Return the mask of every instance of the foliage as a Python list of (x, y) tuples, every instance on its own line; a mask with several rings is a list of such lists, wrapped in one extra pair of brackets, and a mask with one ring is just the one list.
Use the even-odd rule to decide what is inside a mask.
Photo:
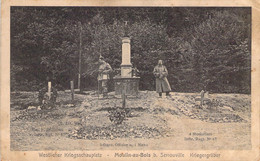
[[(131, 40), (132, 64), (140, 70), (140, 89), (154, 90), (155, 86), (154, 77), (152, 73), (154, 67), (159, 59), (163, 59), (169, 73), (168, 79), (174, 91), (191, 92), (198, 92), (204, 90), (215, 92), (227, 92), (250, 93), (251, 89), (251, 37), (250, 33), (251, 21), (251, 13), (250, 8), (174, 8), (167, 7), (161, 8), (123, 8), (111, 7), (107, 8), (83, 7), (11, 7), (11, 90), (37, 90), (48, 81), (52, 81), (58, 88), (68, 89), (70, 79), (77, 83), (79, 60), (79, 52), (82, 51), (82, 69), (83, 73), (82, 86), (86, 89), (92, 89), (97, 87), (97, 76), (98, 58), (101, 53), (113, 69), (120, 68), (121, 60), (121, 39), (126, 31)], [(124, 21), (128, 21), (127, 27)], [(80, 49), (80, 38), (82, 45)], [(115, 73), (111, 73), (112, 78)]]

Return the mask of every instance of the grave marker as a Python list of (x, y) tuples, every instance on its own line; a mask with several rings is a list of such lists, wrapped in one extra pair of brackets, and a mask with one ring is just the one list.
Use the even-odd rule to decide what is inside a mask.
[(74, 82), (72, 81), (70, 81), (71, 91), (72, 101), (74, 101)]
[(200, 104), (202, 107), (204, 100), (204, 95), (205, 93), (203, 89), (200, 93), (201, 97)]
[(48, 82), (48, 93), (47, 93), (49, 101), (51, 98), (51, 82)]

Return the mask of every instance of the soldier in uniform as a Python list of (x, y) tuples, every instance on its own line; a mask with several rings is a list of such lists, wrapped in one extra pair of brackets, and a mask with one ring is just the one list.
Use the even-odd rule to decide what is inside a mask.
[(169, 92), (171, 91), (171, 88), (167, 79), (168, 72), (166, 67), (163, 64), (162, 60), (159, 60), (158, 63), (159, 64), (155, 66), (153, 73), (156, 78), (156, 92), (159, 93), (159, 97), (162, 97), (162, 93), (165, 92), (166, 92), (166, 96), (170, 96)]
[(111, 66), (106, 62), (105, 62), (103, 57), (101, 55), (99, 58), (99, 65), (98, 76), (97, 80), (98, 78), (99, 87), (102, 88), (97, 90), (101, 90), (102, 95), (103, 93), (103, 98), (108, 97), (107, 95), (108, 91), (107, 83), (109, 78), (109, 74), (112, 70)]

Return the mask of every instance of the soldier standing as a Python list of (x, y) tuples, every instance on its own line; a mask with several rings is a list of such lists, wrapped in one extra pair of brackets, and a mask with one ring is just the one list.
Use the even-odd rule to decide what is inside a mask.
[[(99, 62), (100, 66), (99, 64), (98, 77), (98, 82), (101, 86), (101, 93), (103, 94), (103, 98), (108, 97), (107, 92), (108, 94), (108, 90), (107, 83), (109, 78), (109, 74), (112, 70), (111, 65), (110, 67), (109, 63), (105, 62), (103, 57), (101, 55), (99, 58)], [(100, 90), (99, 88), (98, 90)]]
[(168, 72), (166, 67), (163, 64), (162, 60), (159, 60), (158, 63), (159, 64), (155, 66), (153, 73), (155, 75), (156, 79), (156, 92), (159, 93), (159, 97), (162, 97), (162, 93), (165, 92), (166, 92), (166, 96), (170, 96), (169, 92), (171, 91), (171, 88), (167, 79)]

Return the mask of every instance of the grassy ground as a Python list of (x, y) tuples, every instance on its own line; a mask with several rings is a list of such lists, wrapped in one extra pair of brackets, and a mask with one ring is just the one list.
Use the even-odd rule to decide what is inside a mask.
[(97, 96), (90, 92), (89, 95), (84, 95), (76, 94), (74, 102), (70, 101), (71, 97), (69, 93), (59, 92), (57, 103), (55, 109), (49, 110), (27, 110), (28, 106), (37, 106), (37, 93), (33, 92), (15, 92), (11, 93), (11, 150), (88, 150), (111, 149), (163, 149), (167, 150), (188, 149), (247, 149), (251, 148), (250, 134), (251, 120), (251, 112), (250, 95), (236, 94), (210, 94), (210, 99), (215, 101), (211, 103), (205, 104), (203, 108), (197, 105), (195, 98), (200, 94), (192, 93), (172, 93), (172, 98), (157, 98), (156, 92), (146, 91), (141, 91), (139, 98), (128, 98), (126, 102), (126, 116), (122, 124), (117, 125), (110, 120), (111, 112), (122, 106), (122, 99), (114, 98), (111, 92), (108, 99), (102, 99), (98, 100)]

